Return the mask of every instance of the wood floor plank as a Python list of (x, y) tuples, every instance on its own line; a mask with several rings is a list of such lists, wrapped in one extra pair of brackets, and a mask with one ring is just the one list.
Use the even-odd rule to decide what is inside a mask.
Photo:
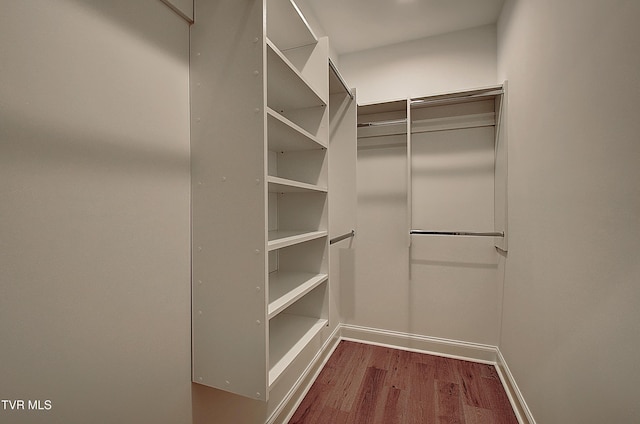
[(456, 383), (438, 380), (436, 384), (437, 386), (437, 394), (436, 410), (437, 422), (443, 424), (465, 424), (464, 416), (459, 385)]
[(307, 394), (289, 422), (293, 424), (301, 423), (310, 424), (317, 422), (318, 412), (323, 410), (325, 407), (327, 397), (328, 399), (328, 394), (332, 392), (334, 386), (327, 386), (326, 384), (316, 381), (313, 386), (313, 389)]
[(478, 364), (466, 361), (459, 361), (456, 363), (463, 395), (465, 400), (468, 405), (487, 409), (491, 407), (488, 397), (490, 395), (486, 390), (486, 386), (483, 386), (483, 382), (481, 374), (481, 366)]
[(341, 424), (348, 424), (348, 413), (337, 409), (325, 406), (322, 410), (321, 414), (319, 416), (318, 424), (330, 423)]
[(354, 356), (359, 352), (358, 346), (353, 346), (347, 342), (348, 343), (339, 343), (331, 356), (331, 360), (327, 362), (320, 375), (317, 380), (329, 384), (334, 384), (336, 379), (341, 378), (344, 374), (344, 369), (355, 360)]
[(442, 357), (434, 357), (435, 369), (435, 379), (439, 381), (455, 383), (459, 383), (460, 382), (458, 374), (454, 370), (454, 361), (448, 358)]
[(496, 368), (494, 366), (486, 364), (478, 364), (480, 368), (481, 372), (481, 377), (483, 378), (487, 378), (497, 380), (499, 381), (500, 379), (497, 372)]
[(389, 371), (385, 384), (389, 387), (405, 391), (409, 390), (409, 384), (410, 366), (413, 362), (411, 352), (400, 350), (393, 350), (390, 359), (387, 370)]
[[(333, 354), (327, 365), (331, 362), (334, 367), (332, 378), (324, 378), (323, 381), (327, 384), (333, 385), (334, 389), (327, 397), (326, 404), (342, 411), (349, 412), (352, 410), (358, 391), (366, 372), (366, 367), (362, 366), (354, 366), (354, 364), (369, 364), (371, 355), (371, 352), (365, 344), (343, 341), (338, 346), (347, 351), (342, 353), (337, 359), (336, 363), (333, 365)], [(319, 377), (321, 379), (324, 369)], [(337, 374), (334, 370), (338, 370)]]
[(391, 356), (392, 356), (392, 349), (386, 347), (378, 346), (371, 346), (369, 350), (371, 351), (370, 362), (369, 360), (368, 366), (377, 368), (383, 370), (388, 370)]
[(483, 379), (483, 390), (489, 394), (489, 409), (496, 411), (500, 411), (505, 414), (510, 413), (515, 417), (512, 406), (500, 381), (501, 380), (487, 379)]
[(408, 422), (413, 423), (428, 423), (435, 422), (436, 413), (435, 370), (435, 365), (420, 363), (411, 363), (411, 371), (409, 377), (409, 382), (410, 388), (407, 409), (407, 416), (410, 418)]
[(465, 420), (466, 424), (495, 424), (496, 421), (494, 417), (493, 411), (489, 409), (479, 408), (467, 405), (464, 405), (463, 408)]
[(384, 399), (382, 399), (383, 388), (383, 384), (387, 371), (372, 367), (368, 367), (359, 391), (356, 403), (349, 416), (350, 422), (357, 424), (369, 424), (379, 422), (375, 419), (381, 415), (377, 408), (381, 405), (384, 405)]
[(407, 410), (408, 394), (407, 390), (402, 390), (395, 387), (386, 387), (387, 393), (382, 418), (382, 422), (386, 424), (401, 424), (405, 423), (405, 414)]
[(289, 422), (291, 424), (396, 424), (453, 423), (476, 424), (518, 424), (518, 422), (494, 366), (348, 341), (341, 341)]

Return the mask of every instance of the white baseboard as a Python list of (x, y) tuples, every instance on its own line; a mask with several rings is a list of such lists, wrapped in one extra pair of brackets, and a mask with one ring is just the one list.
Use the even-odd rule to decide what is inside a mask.
[(496, 346), (439, 338), (345, 324), (340, 324), (334, 331), (303, 375), (282, 404), (267, 422), (267, 424), (276, 424), (287, 423), (293, 415), (338, 344), (342, 340), (346, 340), (447, 357), (494, 365), (500, 378), (520, 424), (536, 424), (526, 403), (500, 351)]
[(497, 348), (498, 359), (496, 365), (496, 369), (511, 403), (515, 413), (518, 419), (521, 424), (537, 424), (520, 390), (516, 383), (514, 378), (500, 350)]
[(341, 325), (341, 332), (342, 339), (355, 341), (429, 354), (490, 364), (495, 364), (497, 359), (496, 348), (495, 346), (459, 341), (386, 330), (350, 325)]

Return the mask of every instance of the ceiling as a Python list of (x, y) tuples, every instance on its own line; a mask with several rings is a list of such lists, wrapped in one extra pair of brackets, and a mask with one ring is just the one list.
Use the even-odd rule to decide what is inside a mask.
[(338, 54), (344, 54), (452, 32), (489, 24), (496, 23), (505, 0), (305, 0), (310, 10), (331, 40), (331, 44)]

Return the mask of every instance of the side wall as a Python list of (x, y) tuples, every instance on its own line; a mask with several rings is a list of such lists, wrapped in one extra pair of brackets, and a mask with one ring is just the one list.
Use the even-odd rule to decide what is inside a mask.
[(187, 423), (191, 421), (190, 367), (189, 144), (189, 24), (158, 0), (112, 3), (98, 0), (28, 0), (2, 3), (0, 10), (0, 353), (0, 398), (6, 400), (39, 400), (42, 410), (0, 408), (1, 423)]
[(542, 423), (565, 423), (640, 422), (636, 388), (640, 378), (637, 360), (640, 347), (640, 267), (637, 256), (640, 251), (640, 153), (638, 107), (640, 96), (640, 29), (640, 2), (629, 0), (605, 2), (597, 0), (545, 1), (507, 1), (499, 23), (498, 76), (509, 81), (509, 251), (506, 268), (501, 350), (537, 422)]
[(490, 25), (451, 33), (340, 56), (339, 63), (341, 72), (349, 84), (358, 89), (358, 103), (363, 104), (415, 97), (450, 91), (455, 91), (492, 85), (496, 84), (496, 25)]

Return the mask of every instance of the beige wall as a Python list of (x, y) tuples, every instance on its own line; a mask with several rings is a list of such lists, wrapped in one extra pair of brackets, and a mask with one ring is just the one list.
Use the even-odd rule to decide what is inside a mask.
[(640, 421), (637, 387), (640, 377), (637, 361), (640, 345), (640, 268), (638, 257), (640, 250), (640, 122), (638, 116), (640, 93), (640, 29), (640, 3), (636, 1), (508, 1), (499, 23), (498, 75), (509, 81), (509, 253), (507, 261), (501, 349), (538, 423), (628, 423)]
[[(361, 141), (358, 151), (357, 175), (358, 189), (356, 264), (354, 283), (343, 287), (343, 313), (346, 323), (407, 333), (497, 346), (499, 340), (502, 287), (500, 258), (493, 245), (493, 238), (411, 236), (412, 244), (408, 248), (407, 192), (407, 152), (403, 136), (376, 137), (376, 147)], [(478, 130), (423, 133), (412, 137), (412, 181), (413, 203), (411, 228), (439, 231), (493, 231), (493, 137), (490, 127)], [(458, 172), (448, 172), (447, 167)]]
[[(342, 286), (343, 314), (346, 323), (403, 332), (484, 344), (497, 345), (499, 340), (502, 287), (502, 271), (492, 238), (443, 238), (414, 236), (411, 251), (408, 247), (407, 196), (407, 159), (404, 136), (392, 136), (387, 143), (377, 140), (379, 144), (397, 144), (393, 146), (359, 148), (357, 170), (358, 204), (357, 222), (358, 228), (354, 283)], [(407, 43), (341, 56), (340, 67), (348, 82), (357, 87), (359, 104), (496, 84), (496, 26), (486, 26)], [(428, 141), (420, 141), (425, 136), (416, 136), (417, 149), (412, 156), (417, 160), (429, 161), (433, 157), (452, 161), (457, 169), (463, 163), (463, 181), (441, 167), (433, 174), (417, 172), (414, 181), (416, 186), (414, 227), (445, 231), (491, 231), (493, 227), (493, 182), (492, 167), (488, 168), (488, 178), (464, 167), (476, 162), (477, 144), (471, 149), (464, 148), (454, 154), (422, 151), (417, 147), (433, 145)], [(440, 183), (438, 193), (449, 198), (438, 205), (420, 196), (436, 178)], [(432, 219), (434, 215), (438, 217), (456, 217), (458, 221), (452, 222)], [(493, 145), (490, 140), (486, 153), (492, 163)], [(481, 191), (474, 185), (479, 179), (483, 181)]]
[(480, 27), (364, 51), (339, 56), (340, 71), (350, 85), (358, 89), (358, 103), (363, 104), (422, 96), (451, 91), (494, 85), (496, 81), (496, 25)]
[(51, 400), (51, 411), (5, 411), (0, 404), (1, 423), (187, 423), (191, 421), (190, 342), (189, 173), (188, 24), (158, 0), (118, 2), (63, 0), (4, 1), (0, 7), (0, 396), (4, 400)]

